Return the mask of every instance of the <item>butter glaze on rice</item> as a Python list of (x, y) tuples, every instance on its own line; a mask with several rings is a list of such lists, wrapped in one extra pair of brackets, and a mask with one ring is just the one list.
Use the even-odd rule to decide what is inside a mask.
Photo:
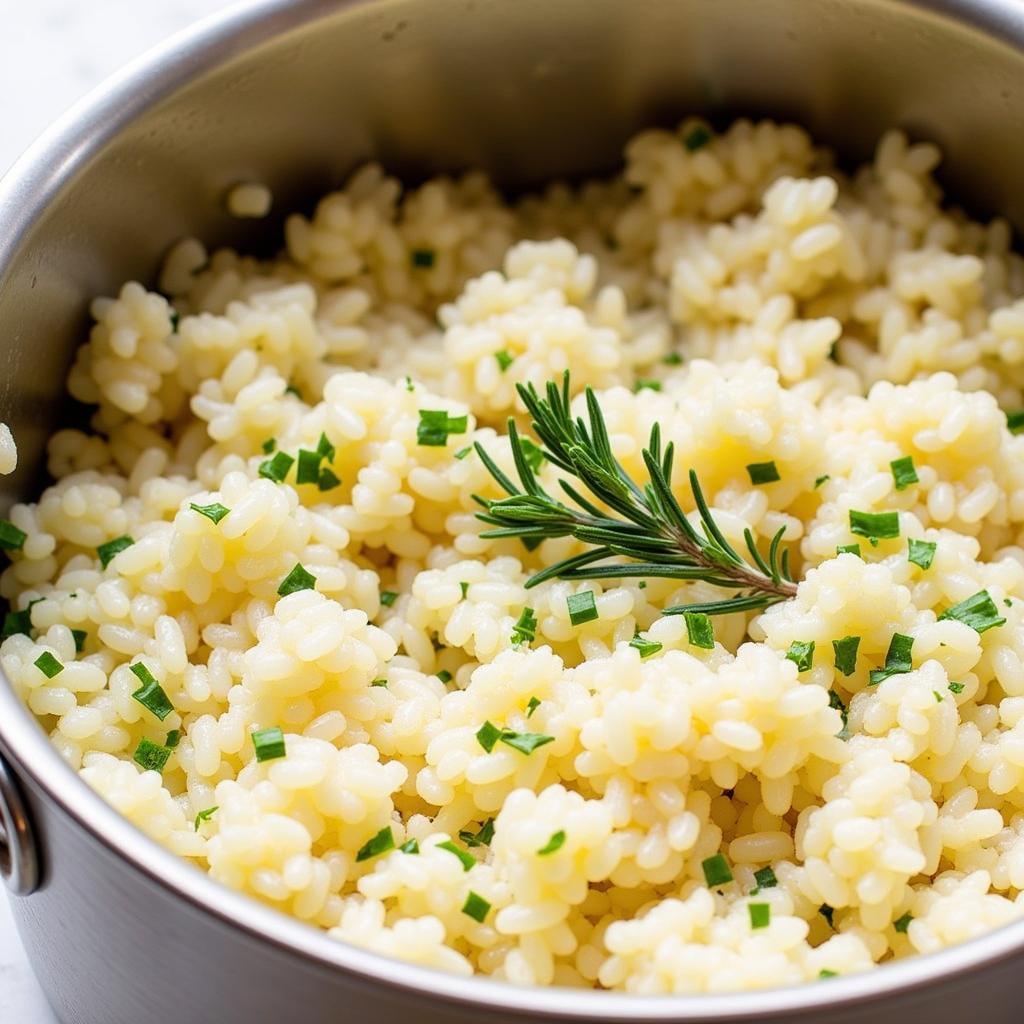
[[(407, 190), (372, 164), (286, 229), (286, 253), (267, 263), (184, 241), (168, 257), (157, 294), (134, 282), (92, 306), (96, 323), (68, 378), (72, 396), (96, 407), (90, 433), (62, 429), (50, 441), (48, 467), (58, 482), (8, 516), (27, 537), (0, 579), (0, 594), (30, 615), (33, 631), (3, 641), (0, 665), (67, 761), (137, 827), (223, 882), (349, 942), (418, 963), (525, 983), (593, 986), (649, 993), (718, 991), (811, 981), (959, 942), (1018, 917), (1024, 907), (1024, 438), (1010, 434), (1005, 412), (1024, 405), (1024, 265), (1002, 220), (979, 225), (940, 203), (937, 148), (889, 132), (871, 164), (845, 177), (798, 127), (740, 121), (718, 136), (694, 121), (633, 139), (622, 177), (505, 203), (479, 173)], [(660, 617), (662, 607), (716, 596), (714, 587), (661, 580), (523, 585), (533, 571), (575, 551), (574, 541), (549, 540), (537, 550), (481, 538), (472, 495), (498, 496), (472, 440), (510, 468), (504, 421), (517, 407), (516, 382), (543, 383), (569, 367), (574, 389), (597, 388), (618, 459), (635, 475), (652, 422), (677, 446), (677, 473), (695, 468), (730, 539), (749, 526), (764, 543), (783, 526), (802, 580), (796, 597), (759, 615), (717, 618), (714, 650), (691, 646), (683, 617)], [(336, 489), (260, 477), (267, 438), (292, 456), (325, 434), (335, 448)], [(982, 633), (938, 614), (984, 588), (1007, 623)], [(850, 532), (849, 510), (899, 512), (900, 537), (871, 544)], [(475, 734), (484, 723), (554, 737), (528, 755), (500, 742), (486, 753)], [(470, 417), (442, 448), (416, 441), (420, 409)], [(868, 685), (896, 632), (913, 638), (913, 669)], [(162, 722), (132, 697), (142, 661), (175, 705)], [(469, 870), (444, 844), (492, 819), (493, 837)], [(162, 746), (171, 730), (182, 734), (161, 775), (131, 760), (141, 738)], [(276, 726), (285, 732), (286, 757), (258, 763), (250, 732)], [(415, 838), (419, 853), (356, 854), (389, 825), (397, 847)], [(278, 586), (297, 562), (316, 577), (316, 588), (278, 597)], [(831, 641), (860, 637), (852, 676), (836, 671)], [(598, 619), (573, 626), (567, 596), (592, 590)], [(511, 632), (527, 604), (538, 619), (534, 642), (515, 647)], [(735, 880), (709, 889), (702, 862), (721, 853)], [(890, 462), (910, 455), (920, 480), (897, 491)], [(746, 465), (774, 460), (781, 480), (753, 487)], [(938, 545), (927, 570), (908, 560), (908, 538)], [(125, 534), (135, 540), (103, 568), (95, 548)], [(812, 640), (814, 663), (801, 673), (786, 651)], [(14, 442), (1, 429), (0, 472), (15, 468)], [(662, 648), (646, 658), (629, 642), (638, 631)], [(50, 679), (35, 663), (47, 651), (65, 667)], [(231, 509), (218, 523), (191, 509), (192, 503)], [(778, 884), (756, 892), (754, 872), (770, 866)], [(490, 905), (482, 921), (466, 911), (471, 892)], [(768, 926), (754, 927), (753, 902), (771, 907)], [(835, 549), (859, 540), (864, 558)]]

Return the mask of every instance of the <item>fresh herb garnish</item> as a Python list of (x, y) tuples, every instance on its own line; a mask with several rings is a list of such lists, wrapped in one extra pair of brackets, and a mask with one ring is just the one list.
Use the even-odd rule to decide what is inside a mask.
[(175, 749), (179, 744), (182, 736), (181, 729), (172, 729), (167, 733), (164, 745), (169, 749)]
[(316, 484), (319, 478), (320, 464), (323, 458), (320, 452), (303, 449), (298, 450), (298, 463), (296, 471), (296, 484)]
[(891, 539), (900, 536), (899, 518), (897, 512), (887, 512), (873, 513), (849, 509), (849, 522), (851, 533), (866, 537), (872, 545), (876, 546), (880, 539)]
[(846, 676), (852, 675), (855, 670), (858, 651), (861, 638), (855, 635), (851, 635), (832, 641), (834, 652), (834, 661), (836, 669)]
[(461, 909), (462, 913), (470, 917), (480, 923), (484, 921), (491, 908), (491, 904), (481, 896), (470, 890)]
[(646, 389), (658, 392), (662, 391), (662, 382), (656, 379), (638, 378), (635, 382), (633, 390), (636, 394), (642, 390)]
[(295, 460), (293, 457), (282, 451), (278, 451), (269, 459), (264, 461), (259, 465), (258, 472), (259, 476), (270, 480), (276, 483), (283, 483)]
[(531, 607), (524, 607), (512, 629), (511, 640), (512, 645), (527, 644), (535, 639), (538, 622)]
[(838, 556), (845, 553), (849, 553), (854, 555), (859, 558), (861, 557), (861, 549), (859, 543), (852, 543), (844, 545), (838, 545), (836, 549), (836, 555)]
[(869, 685), (876, 685), (893, 675), (909, 673), (912, 669), (911, 653), (914, 641), (912, 637), (901, 634), (895, 633), (891, 639), (886, 656), (884, 669), (878, 670), (872, 670), (869, 674)]
[(460, 830), (459, 834), (459, 838), (469, 847), (489, 846), (494, 836), (494, 819), (489, 817), (475, 834), (469, 830)]
[(595, 601), (594, 593), (590, 591), (584, 591), (567, 597), (567, 606), (571, 625), (578, 625), (598, 619), (599, 615)]
[(270, 727), (260, 730), (254, 730), (251, 734), (257, 762), (264, 762), (282, 758), (286, 756), (286, 746), (283, 732), (280, 727)]
[(145, 770), (151, 770), (161, 773), (173, 751), (166, 747), (157, 744), (143, 737), (139, 743), (133, 755), (133, 761)]
[(908, 542), (908, 561), (919, 566), (923, 570), (927, 570), (932, 565), (937, 547), (937, 542), (922, 541), (912, 538)]
[(0, 547), (8, 551), (21, 550), (27, 537), (26, 533), (7, 520), (0, 519)]
[(699, 648), (713, 650), (715, 645), (712, 623), (707, 613), (687, 610), (684, 614), (689, 644)]
[(527, 719), (531, 718), (533, 714), (542, 702), (535, 696), (532, 695), (527, 705), (527, 711), (526, 715)]
[(939, 621), (952, 619), (966, 624), (981, 634), (992, 628), (1004, 625), (1007, 620), (998, 614), (998, 610), (987, 590), (981, 590), (938, 615)]
[(891, 470), (896, 491), (904, 490), (913, 484), (920, 483), (914, 464), (912, 456), (904, 456), (890, 462)]
[(335, 473), (329, 467), (321, 467), (317, 480), (317, 484), (319, 491), (323, 492), (331, 490), (340, 485), (341, 481)]
[(362, 862), (378, 856), (395, 848), (395, 843), (391, 827), (387, 825), (362, 845), (356, 855), (356, 862)]
[(1018, 411), (1007, 412), (1006, 415), (1007, 428), (1011, 434), (1018, 434), (1024, 431), (1024, 410), (1016, 410)]
[(511, 366), (514, 361), (514, 357), (506, 350), (500, 350), (494, 353), (495, 358), (499, 366), (500, 371), (503, 373)]
[(755, 883), (759, 889), (773, 888), (778, 886), (778, 882), (772, 866), (767, 866), (754, 872)]
[(703, 860), (701, 865), (707, 885), (711, 888), (718, 887), (733, 881), (733, 875), (725, 858), (722, 854), (716, 854)]
[(629, 645), (639, 651), (641, 658), (644, 659), (662, 650), (663, 646), (660, 642), (652, 641), (641, 637), (637, 634), (629, 643)]
[(558, 830), (552, 834), (547, 843), (536, 851), (538, 856), (547, 856), (553, 854), (564, 845), (566, 838), (566, 834), (564, 830)]
[(406, 854), (413, 855), (418, 855), (420, 852), (418, 841), (414, 838), (408, 840), (399, 847), (400, 851)]
[(49, 679), (53, 679), (63, 671), (64, 666), (50, 651), (45, 651), (34, 661), (34, 665)]
[(230, 510), (221, 503), (216, 502), (205, 506), (194, 503), (190, 503), (190, 508), (194, 511), (207, 518), (215, 524), (219, 524), (222, 519), (229, 514)]
[(475, 858), (471, 855), (457, 846), (454, 842), (449, 840), (437, 844), (437, 848), (445, 850), (458, 858), (462, 865), (464, 871), (468, 871), (475, 866), (476, 862)]
[(412, 265), (417, 268), (431, 268), (434, 266), (436, 255), (434, 250), (419, 248), (413, 249), (410, 253), (410, 260)]
[(963, 682), (953, 681), (948, 682), (948, 689), (954, 694), (959, 694), (963, 692), (965, 685)]
[(894, 929), (900, 933), (906, 934), (910, 923), (913, 919), (912, 915), (909, 912), (905, 913), (893, 923)]
[(709, 143), (713, 137), (710, 131), (702, 125), (697, 125), (683, 138), (683, 145), (688, 152), (694, 152), (700, 149)]
[(830, 475), (824, 474), (817, 477), (814, 482), (814, 489), (818, 489), (826, 482), (831, 479)]
[(815, 641), (793, 641), (790, 646), (786, 654), (786, 659), (791, 661), (796, 665), (799, 672), (807, 671), (812, 667), (815, 648)]
[(774, 461), (767, 461), (769, 462), (748, 464), (746, 468), (751, 484), (756, 485), (764, 484), (779, 481), (781, 478)]
[(380, 592), (380, 602), (382, 606), (389, 607), (393, 606), (398, 596), (398, 593), (394, 591), (385, 590)]
[(751, 929), (754, 930), (768, 927), (770, 923), (771, 913), (771, 908), (770, 904), (764, 903), (749, 903), (748, 908)]
[(96, 548), (97, 554), (104, 569), (108, 566), (115, 556), (135, 543), (134, 539), (126, 534), (101, 545)]
[(76, 653), (81, 653), (84, 648), (88, 635), (87, 631), (76, 629), (71, 629), (72, 636), (75, 644)]
[(834, 690), (829, 689), (829, 706), (834, 709), (839, 711), (841, 716), (842, 726), (837, 737), (843, 740), (848, 740), (850, 735), (848, 727), (848, 711), (847, 707), (838, 693)]
[(139, 662), (129, 666), (130, 670), (139, 680), (142, 685), (130, 695), (141, 704), (161, 721), (162, 721), (175, 710), (172, 703), (160, 684), (144, 664)]
[(297, 563), (289, 573), (281, 582), (277, 590), (278, 595), (283, 597), (304, 590), (315, 590), (316, 578), (301, 565)]
[(417, 443), (422, 446), (445, 447), (450, 435), (467, 433), (468, 425), (468, 415), (452, 417), (446, 410), (419, 410), (420, 419), (417, 428)]
[(198, 832), (201, 824), (210, 820), (219, 807), (215, 805), (200, 811), (196, 815), (194, 821), (194, 830)]

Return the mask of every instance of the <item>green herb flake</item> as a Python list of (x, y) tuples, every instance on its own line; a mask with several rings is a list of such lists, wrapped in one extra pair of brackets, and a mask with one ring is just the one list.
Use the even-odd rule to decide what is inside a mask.
[(629, 645), (638, 651), (642, 659), (644, 659), (657, 653), (662, 650), (663, 646), (660, 642), (652, 641), (637, 635), (629, 642)]
[(528, 644), (535, 639), (538, 622), (531, 607), (524, 607), (513, 627), (510, 640), (513, 645)]
[(751, 929), (755, 930), (768, 927), (770, 923), (771, 915), (771, 908), (770, 904), (764, 903), (748, 903), (748, 909)]
[(982, 590), (946, 610), (938, 616), (939, 621), (952, 619), (963, 623), (974, 629), (977, 633), (982, 634), (988, 630), (1005, 624), (1007, 620), (999, 615), (997, 608), (987, 590)]
[(0, 640), (6, 639), (10, 636), (20, 634), (30, 636), (32, 627), (31, 616), (31, 605), (26, 609), (19, 611), (9, 611), (5, 616)]
[(320, 452), (301, 449), (298, 452), (298, 463), (296, 471), (296, 484), (316, 484), (319, 479), (320, 464), (323, 458)]
[(767, 866), (754, 872), (755, 883), (759, 889), (773, 888), (778, 886), (777, 878), (771, 866)]
[(834, 690), (829, 689), (829, 707), (839, 711), (841, 716), (842, 726), (839, 733), (836, 733), (837, 737), (845, 741), (849, 739), (850, 735), (848, 727), (848, 711), (847, 707), (838, 693)]
[(932, 565), (937, 547), (937, 543), (919, 540), (911, 538), (908, 542), (908, 561), (918, 566), (923, 570), (927, 570)]
[(280, 727), (270, 727), (260, 730), (254, 730), (251, 734), (257, 762), (264, 762), (282, 758), (286, 756), (286, 746), (283, 732)]
[(1024, 410), (1019, 410), (1006, 413), (1007, 427), (1010, 433), (1015, 435), (1024, 431)]
[(937, 703), (942, 703), (943, 699), (942, 695), (937, 691), (933, 689), (933, 696)]
[(568, 596), (567, 605), (570, 621), (574, 626), (597, 620), (599, 616), (595, 601), (594, 593), (590, 591), (584, 591)]
[(50, 651), (45, 651), (35, 660), (34, 664), (49, 680), (59, 675), (63, 670), (64, 666)]
[(458, 837), (469, 847), (489, 846), (494, 836), (494, 819), (489, 817), (475, 834), (469, 830), (461, 830)]
[(815, 641), (793, 641), (790, 646), (785, 657), (796, 665), (799, 672), (807, 671), (812, 667), (815, 647)]
[(371, 687), (387, 687), (388, 681), (386, 677), (379, 677), (372, 680), (370, 684)]
[(270, 480), (276, 483), (283, 483), (295, 461), (293, 457), (282, 451), (277, 451), (270, 459), (266, 460), (259, 465), (258, 472), (259, 476)]
[(105, 570), (115, 556), (135, 543), (134, 539), (131, 536), (123, 535), (97, 547), (96, 550), (102, 566)]
[(410, 251), (410, 260), (413, 267), (427, 269), (434, 267), (436, 256), (434, 249), (421, 248), (417, 248)]
[(216, 805), (202, 810), (197, 813), (194, 820), (194, 830), (198, 833), (201, 824), (210, 820), (215, 812), (220, 808)]
[(494, 356), (499, 366), (500, 371), (503, 373), (511, 366), (514, 361), (514, 357), (506, 350), (501, 350), (494, 353)]
[(834, 661), (836, 669), (846, 676), (851, 676), (855, 671), (858, 651), (861, 638), (855, 635), (851, 635), (832, 641), (834, 652)]
[(398, 848), (403, 853), (411, 855), (418, 855), (420, 852), (418, 841), (414, 838), (407, 841)]
[(457, 857), (461, 863), (464, 871), (468, 872), (477, 863), (475, 859), (472, 855), (458, 847), (454, 842), (449, 840), (437, 844), (437, 849), (443, 849)]
[(0, 519), (0, 547), (8, 551), (21, 550), (28, 535), (8, 520)]
[(905, 456), (889, 462), (896, 491), (903, 491), (913, 484), (920, 483), (914, 464), (912, 456)]
[(405, 379), (405, 383), (406, 391), (410, 393), (414, 391), (414, 384), (410, 376), (406, 375)]
[(491, 908), (491, 904), (485, 899), (476, 893), (470, 890), (460, 911), (478, 922), (483, 923)]
[(459, 460), (465, 459), (473, 450), (473, 445), (467, 445), (455, 452), (454, 457)]
[(526, 715), (527, 719), (531, 718), (533, 714), (542, 702), (536, 697), (532, 695), (527, 705), (527, 711)]
[(261, 446), (263, 452), (269, 455), (275, 451), (277, 443), (275, 438), (271, 437), (264, 441)]
[(895, 921), (894, 921), (893, 925), (896, 931), (903, 934), (906, 934), (910, 923), (914, 919), (908, 911)]
[(950, 681), (948, 685), (949, 690), (954, 694), (961, 694), (965, 688), (965, 684), (962, 682), (954, 681)]
[(461, 599), (465, 600), (467, 596), (468, 590), (470, 584), (466, 581), (460, 581), (459, 584), (461, 595)]
[(399, 594), (394, 591), (386, 590), (380, 592), (380, 602), (382, 606), (389, 607), (393, 606)]
[(376, 857), (395, 848), (394, 837), (390, 826), (386, 826), (377, 833), (361, 846), (356, 855), (356, 862), (362, 862)]
[(662, 382), (656, 379), (645, 379), (641, 378), (636, 380), (633, 390), (636, 394), (645, 389), (660, 392), (662, 389)]
[(315, 590), (316, 577), (307, 571), (301, 564), (297, 563), (289, 573), (281, 582), (277, 590), (279, 596), (284, 597), (303, 590)]
[(489, 721), (485, 721), (475, 735), (478, 742), (485, 752), (490, 753), (501, 736), (501, 730)]
[(174, 749), (179, 745), (182, 735), (181, 730), (177, 729), (173, 729), (168, 732), (164, 744), (168, 749)]
[(781, 479), (779, 472), (774, 461), (749, 464), (746, 467), (750, 480), (751, 484), (756, 485), (765, 484), (778, 481)]
[(325, 459), (330, 462), (334, 460), (336, 453), (336, 449), (323, 431), (318, 440), (316, 451)]
[(142, 737), (133, 755), (133, 761), (139, 765), (143, 770), (161, 772), (165, 766), (172, 753), (169, 749)]
[(826, 920), (830, 928), (835, 929), (834, 920), (834, 908), (826, 904), (824, 904), (819, 907), (817, 912)]
[(301, 400), (303, 399), (297, 386), (293, 383), (289, 383), (286, 387), (284, 393), (291, 395)]
[(319, 491), (324, 492), (332, 490), (340, 485), (341, 481), (335, 473), (329, 467), (322, 467), (317, 478), (317, 484)]
[(886, 656), (885, 667), (880, 670), (872, 670), (869, 674), (869, 685), (876, 685), (893, 675), (909, 673), (912, 669), (912, 662), (911, 658), (913, 643), (913, 638), (896, 632), (890, 642)]
[(709, 615), (701, 612), (692, 612), (686, 611), (684, 615), (689, 643), (693, 646), (713, 651), (715, 644), (713, 628)]
[(142, 685), (130, 695), (161, 721), (167, 718), (174, 710), (173, 704), (160, 684), (144, 664), (139, 662), (129, 666), (130, 671), (137, 677)]
[(437, 677), (445, 686), (451, 682), (453, 677), (450, 671), (443, 669), (436, 673)]
[(818, 979), (825, 979), (839, 977), (838, 973), (832, 970), (822, 968), (819, 972)]
[(76, 652), (81, 653), (84, 648), (88, 635), (87, 631), (76, 629), (70, 629), (74, 640)]
[(859, 543), (851, 543), (849, 544), (836, 546), (836, 556), (847, 553), (852, 554), (859, 558), (862, 557)]
[(450, 435), (467, 433), (468, 425), (468, 415), (452, 417), (446, 410), (419, 410), (420, 419), (417, 428), (417, 443), (421, 446), (445, 447)]
[(552, 834), (547, 843), (536, 851), (537, 856), (548, 856), (554, 853), (564, 845), (566, 838), (566, 834), (564, 830), (558, 830)]
[(814, 489), (818, 489), (831, 478), (829, 474), (824, 474), (817, 477), (814, 482)]
[(522, 753), (528, 755), (538, 748), (554, 741), (554, 736), (536, 733), (520, 733), (503, 728), (499, 737), (500, 741)]
[(704, 125), (697, 125), (683, 138), (683, 145), (688, 152), (694, 152), (702, 148), (712, 140), (712, 134)]
[(849, 509), (849, 523), (851, 532), (857, 535), (866, 537), (872, 545), (876, 546), (879, 540), (896, 538), (900, 536), (899, 518), (898, 513), (893, 511), (876, 513), (865, 512)]
[(707, 886), (713, 888), (721, 886), (733, 881), (733, 875), (725, 858), (722, 854), (716, 854), (702, 861), (702, 868)]
[(229, 514), (230, 510), (222, 504), (216, 502), (205, 506), (191, 503), (190, 508), (194, 511), (207, 518), (215, 524), (219, 524), (222, 519)]
[(663, 356), (661, 362), (666, 365), (675, 366), (681, 365), (683, 362), (683, 358), (681, 354), (677, 352), (671, 352)]

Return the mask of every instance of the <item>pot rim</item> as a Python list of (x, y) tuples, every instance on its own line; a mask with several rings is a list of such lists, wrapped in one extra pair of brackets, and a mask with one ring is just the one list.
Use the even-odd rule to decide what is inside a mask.
[[(0, 747), (19, 771), (89, 834), (159, 886), (230, 927), (322, 967), (341, 969), (368, 983), (380, 983), (477, 1010), (497, 1008), (532, 1018), (597, 1021), (690, 1021), (769, 1020), (799, 1012), (832, 1011), (903, 995), (1024, 952), (1024, 919), (939, 952), (890, 963), (862, 974), (784, 988), (708, 995), (645, 996), (554, 987), (519, 987), (477, 976), (467, 978), (395, 960), (331, 938), (312, 927), (222, 885), (145, 835), (99, 796), (66, 764), (0, 671)], [(109, 141), (155, 105), (208, 71), (266, 41), (343, 9), (388, 0), (240, 0), (228, 8), (198, 22), (138, 57), (74, 105), (37, 139), (0, 180), (0, 286), (20, 246), (46, 208)], [(1024, 7), (1011, 0), (859, 0), (866, 6), (897, 6), (984, 36), (991, 42), (1024, 51)]]

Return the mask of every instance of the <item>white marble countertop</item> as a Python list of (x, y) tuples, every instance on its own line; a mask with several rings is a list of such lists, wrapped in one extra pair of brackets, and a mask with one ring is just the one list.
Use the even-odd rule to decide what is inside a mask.
[[(0, 36), (0, 175), (50, 122), (110, 73), (157, 42), (198, 19), (230, 5), (227, 0), (15, 0), (0, 0), (4, 29)], [(0, 885), (0, 1021), (4, 1024), (56, 1024), (53, 1017), (32, 975), (18, 939), (3, 889)]]

